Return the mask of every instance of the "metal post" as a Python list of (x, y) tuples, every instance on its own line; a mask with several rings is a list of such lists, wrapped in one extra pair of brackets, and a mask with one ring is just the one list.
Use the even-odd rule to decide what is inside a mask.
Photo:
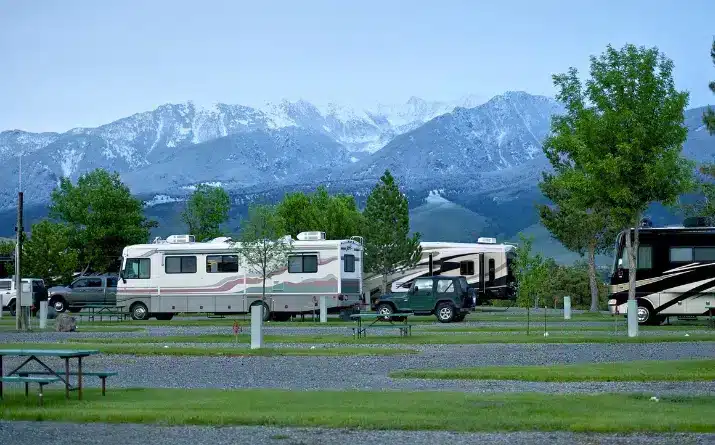
[(263, 339), (262, 331), (263, 313), (264, 308), (263, 304), (251, 306), (251, 349), (258, 349), (262, 347)]
[(628, 337), (634, 337), (638, 336), (637, 308), (637, 303), (635, 299), (629, 299), (627, 303)]
[(320, 323), (327, 323), (327, 297), (323, 295), (324, 296), (320, 296)]
[(19, 190), (18, 195), (17, 221), (16, 232), (15, 270), (15, 282), (16, 296), (15, 300), (16, 314), (16, 330), (27, 330), (27, 326), (25, 318), (25, 311), (22, 302), (21, 256), (22, 250), (23, 215), (23, 192)]
[(40, 316), (39, 325), (40, 329), (44, 329), (46, 328), (47, 320), (48, 302), (46, 301), (41, 301), (40, 304), (40, 308), (39, 312)]
[(567, 320), (571, 319), (571, 301), (570, 296), (565, 296), (564, 299), (564, 319)]

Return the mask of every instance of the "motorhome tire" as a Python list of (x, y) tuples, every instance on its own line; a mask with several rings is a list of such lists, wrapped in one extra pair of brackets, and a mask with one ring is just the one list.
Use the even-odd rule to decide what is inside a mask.
[(62, 296), (54, 296), (50, 301), (49, 305), (54, 308), (54, 310), (58, 313), (62, 313), (66, 311), (67, 310), (67, 306), (66, 302)]
[(263, 304), (263, 322), (268, 322), (271, 318), (271, 314), (270, 309), (266, 303), (265, 302), (261, 303), (260, 301), (257, 301), (252, 304), (251, 303), (251, 308), (258, 305)]
[(657, 317), (655, 317), (653, 307), (646, 301), (638, 298), (637, 303), (637, 319), (639, 324), (644, 325), (650, 325), (656, 322)]
[(149, 312), (147, 307), (144, 303), (138, 302), (133, 304), (130, 308), (131, 316), (133, 320), (147, 320), (149, 317)]
[(455, 311), (453, 305), (449, 303), (443, 302), (438, 305), (435, 312), (437, 318), (440, 322), (444, 323), (448, 323), (452, 322), (455, 318)]
[(378, 306), (376, 312), (380, 315), (385, 316), (389, 316), (394, 313), (393, 307), (389, 304), (387, 303), (383, 303), (379, 305)]

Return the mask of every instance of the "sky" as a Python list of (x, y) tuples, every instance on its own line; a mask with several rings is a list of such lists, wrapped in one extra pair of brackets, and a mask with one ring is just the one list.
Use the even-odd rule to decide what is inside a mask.
[(558, 0), (439, 0), (359, 0), (247, 1), (129, 0), (0, 0), (0, 130), (65, 131), (77, 127), (93, 127), (165, 104), (192, 100), (201, 105), (219, 102), (256, 106), (285, 99), (304, 99), (319, 105), (334, 102), (356, 107), (406, 102), (413, 95), (429, 100), (452, 100), (471, 93), (486, 99), (512, 89), (553, 96), (552, 76), (574, 66), (585, 76), (589, 69), (589, 56), (601, 54), (609, 43), (619, 48), (626, 43), (658, 48), (675, 63), (676, 86), (690, 92), (690, 107), (715, 103), (706, 85), (715, 78), (709, 51), (714, 35), (715, 1), (711, 0)]

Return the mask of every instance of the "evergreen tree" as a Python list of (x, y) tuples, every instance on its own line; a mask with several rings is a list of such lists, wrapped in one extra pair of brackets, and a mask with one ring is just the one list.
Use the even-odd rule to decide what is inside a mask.
[(390, 172), (386, 171), (368, 197), (364, 213), (365, 271), (382, 275), (383, 292), (387, 292), (387, 287), (389, 276), (400, 270), (414, 267), (421, 257), (420, 234), (416, 233), (409, 237), (409, 212), (407, 198), (400, 191)]
[(48, 220), (43, 220), (32, 225), (30, 238), (23, 245), (23, 263), (24, 275), (42, 278), (48, 287), (57, 284), (68, 284), (79, 266), (78, 258), (79, 252), (70, 246), (70, 228), (65, 224), (52, 222)]
[[(712, 108), (708, 107), (703, 117), (704, 122), (711, 135), (715, 135), (715, 112)], [(713, 63), (715, 66), (715, 39), (713, 39), (713, 43), (710, 52)], [(709, 89), (715, 94), (715, 80), (709, 83)]]

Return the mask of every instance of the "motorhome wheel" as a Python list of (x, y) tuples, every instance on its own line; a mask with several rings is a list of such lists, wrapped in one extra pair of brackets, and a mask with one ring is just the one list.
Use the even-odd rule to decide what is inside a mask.
[(130, 309), (132, 320), (145, 320), (149, 318), (149, 314), (148, 309), (143, 303), (138, 302), (134, 303)]
[(260, 304), (263, 304), (263, 314), (262, 318), (264, 322), (266, 322), (270, 320), (271, 316), (270, 309), (266, 303), (264, 302), (262, 303), (257, 301), (252, 304), (251, 303), (251, 308)]

